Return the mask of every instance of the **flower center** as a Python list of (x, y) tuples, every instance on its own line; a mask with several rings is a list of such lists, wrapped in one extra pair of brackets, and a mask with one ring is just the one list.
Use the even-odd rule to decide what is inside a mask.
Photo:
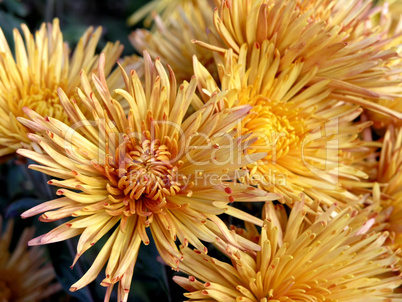
[(68, 116), (60, 102), (57, 90), (59, 86), (63, 88), (62, 83), (53, 83), (49, 85), (42, 84), (40, 85), (34, 83), (24, 84), (24, 87), (16, 88), (10, 91), (9, 100), (9, 107), (14, 116), (25, 116), (22, 109), (26, 106), (43, 116), (48, 116), (53, 117), (63, 122), (68, 124)]
[(275, 160), (284, 156), (292, 149), (297, 147), (305, 132), (305, 127), (303, 119), (298, 116), (298, 109), (290, 109), (291, 103), (282, 104), (282, 103), (273, 101), (260, 95), (252, 98), (247, 98), (247, 104), (254, 105), (248, 117), (242, 121), (242, 134), (251, 133), (259, 139), (253, 144), (252, 148), (257, 152), (267, 152), (267, 160)]

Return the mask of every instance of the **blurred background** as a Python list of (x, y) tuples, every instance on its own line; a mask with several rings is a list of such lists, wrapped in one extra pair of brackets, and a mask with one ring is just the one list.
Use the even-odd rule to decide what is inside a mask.
[[(0, 0), (0, 26), (4, 33), (11, 49), (14, 49), (13, 36), (12, 32), (14, 28), (20, 29), (21, 23), (25, 23), (33, 33), (44, 22), (51, 22), (54, 17), (60, 18), (60, 25), (66, 42), (73, 48), (88, 26), (103, 26), (103, 34), (97, 50), (101, 50), (107, 41), (114, 42), (118, 40), (125, 46), (123, 56), (135, 53), (127, 38), (128, 34), (137, 27), (128, 27), (126, 21), (129, 16), (148, 1), (143, 0), (22, 0)], [(56, 227), (57, 223), (47, 223), (39, 222), (37, 217), (23, 220), (19, 217), (22, 212), (44, 201), (56, 198), (53, 188), (45, 184), (48, 179), (43, 175), (34, 171), (27, 169), (29, 162), (22, 158), (14, 157), (5, 162), (0, 164), (0, 214), (4, 218), (3, 225), (10, 219), (15, 219), (14, 235), (11, 245), (13, 249), (24, 228), (33, 225), (36, 229), (36, 236), (43, 234)], [(70, 269), (76, 249), (78, 238), (73, 238), (64, 242), (51, 244), (43, 247), (46, 251), (46, 258), (53, 263), (58, 280), (65, 289), (44, 301), (83, 301), (88, 302), (103, 301), (106, 288), (99, 286), (104, 274), (100, 273), (98, 278), (86, 287), (74, 293), (68, 291), (69, 287), (85, 273), (92, 263), (105, 241), (98, 243), (85, 253), (74, 268)], [(150, 246), (142, 246), (136, 267), (129, 297), (129, 301), (141, 302), (162, 301), (183, 301), (182, 289), (172, 281), (172, 276), (177, 273), (161, 263), (155, 245), (151, 242)], [(116, 286), (110, 301), (117, 301)]]
[(38, 28), (42, 22), (51, 22), (54, 17), (59, 18), (65, 41), (69, 42), (70, 46), (75, 45), (79, 38), (84, 32), (88, 26), (97, 26), (101, 25), (103, 28), (103, 37), (101, 43), (98, 45), (100, 50), (107, 41), (113, 41), (119, 40), (125, 47), (123, 55), (128, 55), (135, 52), (133, 48), (128, 41), (127, 36), (135, 27), (128, 27), (126, 23), (127, 18), (135, 11), (149, 1), (145, 0), (73, 0), (0, 0), (0, 26), (5, 34), (12, 47), (12, 31), (14, 27), (19, 28), (21, 23), (27, 24), (31, 31)]

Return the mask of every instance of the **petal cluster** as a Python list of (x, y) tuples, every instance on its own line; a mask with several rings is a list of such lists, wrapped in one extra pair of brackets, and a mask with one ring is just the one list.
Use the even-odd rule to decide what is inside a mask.
[(194, 39), (203, 41), (213, 37), (209, 32), (213, 29), (212, 16), (213, 8), (207, 0), (202, 1), (190, 1), (183, 7), (176, 7), (176, 11), (181, 12), (176, 16), (172, 16), (167, 20), (164, 21), (161, 16), (157, 15), (154, 18), (156, 27), (151, 30), (143, 29), (137, 29), (129, 36), (131, 44), (136, 48), (138, 52), (148, 51), (153, 59), (160, 58), (163, 63), (170, 65), (175, 72), (178, 81), (189, 80), (193, 74), (192, 61), (192, 56), (196, 55), (199, 61), (213, 74), (214, 78), (218, 79), (214, 58), (214, 54), (208, 49), (199, 46), (193, 43)]
[(400, 171), (402, 167), (402, 132), (400, 128), (395, 128), (391, 126), (385, 134), (378, 167), (377, 177), (376, 181), (382, 185), (382, 189), (374, 190), (374, 198), (380, 203), (381, 215), (377, 218), (377, 222), (384, 223), (383, 229), (389, 231), (391, 235), (389, 242), (393, 249), (397, 250), (402, 248), (402, 177)]
[(292, 205), (293, 201), (298, 199), (301, 192), (306, 193), (306, 206), (312, 206), (315, 200), (320, 200), (323, 206), (329, 206), (336, 202), (340, 207), (359, 198), (349, 190), (355, 181), (369, 178), (366, 173), (356, 168), (353, 153), (368, 154), (369, 150), (358, 136), (361, 131), (371, 125), (371, 121), (355, 122), (362, 112), (360, 107), (337, 99), (330, 85), (330, 80), (323, 79), (308, 88), (307, 83), (318, 74), (318, 67), (311, 68), (307, 74), (302, 74), (306, 61), (301, 58), (281, 71), (280, 54), (273, 43), (266, 40), (261, 45), (253, 47), (250, 63), (245, 62), (249, 52), (246, 45), (241, 46), (238, 59), (234, 58), (231, 51), (226, 54), (225, 60), (220, 67), (220, 87), (213, 79), (208, 71), (195, 58), (194, 63), (195, 73), (199, 79), (199, 90), (205, 100), (218, 91), (229, 91), (226, 104), (222, 104), (222, 108), (243, 105), (252, 106), (249, 114), (241, 123), (241, 133), (256, 138), (248, 152), (267, 152), (265, 158), (246, 167), (250, 170), (251, 179), (246, 180), (271, 192), (280, 193), (285, 203)]
[(215, 108), (217, 103), (224, 98), (225, 93), (215, 94), (204, 107), (186, 118), (186, 112), (194, 96), (196, 85), (196, 78), (177, 87), (173, 72), (167, 73), (158, 59), (153, 63), (145, 52), (145, 83), (143, 87), (135, 71), (128, 75), (122, 68), (122, 76), (127, 87), (114, 91), (127, 101), (130, 107), (127, 117), (120, 103), (113, 99), (106, 83), (104, 68), (105, 56), (101, 56), (98, 76), (92, 74), (97, 93), (93, 92), (85, 72), (81, 71), (81, 83), (83, 90), (78, 89), (78, 95), (88, 111), (92, 113), (92, 119), (87, 119), (75, 102), (70, 100), (63, 91), (59, 88), (60, 101), (72, 122), (70, 126), (54, 118), (40, 115), (29, 109), (24, 109), (29, 119), (19, 118), (20, 122), (33, 131), (28, 137), (43, 149), (43, 154), (21, 148), (18, 153), (37, 162), (32, 168), (57, 178), (49, 181), (49, 184), (59, 187), (57, 194), (63, 197), (43, 203), (23, 213), (22, 218), (42, 213), (41, 221), (53, 221), (71, 216), (76, 217), (48, 233), (29, 241), (31, 246), (60, 241), (79, 235), (76, 260), (102, 237), (109, 233), (108, 238), (88, 272), (70, 288), (75, 291), (93, 281), (106, 263), (106, 275), (101, 285), (108, 287), (108, 295), (119, 280), (119, 299), (126, 301), (140, 244), (149, 244), (149, 233), (153, 236), (162, 259), (173, 268), (178, 268), (183, 256), (176, 246), (176, 238), (185, 246), (191, 244), (207, 254), (207, 249), (201, 241), (211, 242), (222, 241), (244, 250), (259, 249), (256, 245), (246, 240), (238, 240), (217, 215), (224, 213), (259, 224), (260, 220), (229, 205), (235, 201), (260, 201), (277, 199), (276, 195), (233, 181), (245, 175), (246, 171), (238, 169), (264, 157), (262, 153), (247, 155), (245, 151), (252, 142), (245, 136), (241, 136), (234, 127), (250, 110), (250, 106), (240, 106), (217, 112)]
[[(40, 114), (52, 117), (68, 124), (70, 121), (59, 100), (57, 90), (60, 86), (70, 98), (75, 96), (75, 91), (80, 82), (78, 74), (83, 69), (90, 72), (97, 68), (98, 57), (95, 52), (102, 31), (100, 27), (96, 29), (91, 27), (84, 33), (72, 54), (68, 46), (63, 40), (63, 36), (60, 30), (58, 19), (54, 19), (52, 24), (43, 23), (40, 28), (35, 34), (31, 33), (26, 25), (22, 24), (23, 39), (18, 29), (14, 28), (15, 57), (9, 47), (1, 28), (0, 31), (0, 156), (12, 154), (23, 144), (31, 144), (27, 136), (30, 131), (15, 119), (24, 115), (23, 108), (28, 107)], [(107, 75), (111, 72), (112, 67), (121, 54), (123, 46), (118, 43), (108, 43), (103, 50), (110, 60), (104, 68)], [(109, 78), (110, 85), (116, 85), (115, 79)]]
[[(283, 71), (300, 60), (305, 61), (299, 75), (306, 76), (312, 69), (317, 68), (316, 74), (303, 84), (308, 87), (323, 80), (332, 79), (328, 85), (332, 88), (334, 97), (340, 100), (360, 105), (376, 112), (381, 112), (399, 120), (402, 116), (397, 103), (401, 93), (400, 80), (400, 57), (397, 46), (390, 43), (398, 40), (399, 34), (393, 32), (388, 22), (391, 17), (386, 9), (379, 12), (377, 8), (372, 8), (372, 1), (353, 0), (346, 3), (342, 1), (301, 1), (297, 0), (265, 1), (242, 1), (222, 0), (217, 2), (217, 9), (214, 15), (214, 25), (225, 46), (216, 45), (213, 40), (208, 43), (201, 41), (197, 43), (223, 55), (230, 48), (238, 57), (243, 46), (252, 49), (260, 46), (267, 41), (274, 46), (279, 61), (278, 72)], [(253, 56), (251, 50), (247, 55), (247, 64), (252, 64)], [(381, 98), (391, 101), (379, 104)], [(377, 22), (379, 18), (386, 21)]]
[(367, 233), (366, 228), (356, 211), (349, 208), (336, 215), (331, 215), (334, 207), (320, 216), (310, 225), (305, 223), (306, 213), (301, 202), (297, 202), (291, 212), (288, 219), (280, 219), (287, 215), (277, 215), (272, 204), (266, 206), (267, 212), (259, 241), (262, 250), (254, 254), (221, 247), (222, 251), (231, 259), (231, 265), (187, 248), (183, 252), (187, 259), (182, 268), (190, 277), (174, 277), (175, 281), (189, 292), (184, 295), (191, 301), (207, 300), (212, 301), (354, 301), (392, 301), (398, 296), (392, 291), (402, 284), (399, 276), (380, 277), (381, 274), (390, 273), (398, 269), (395, 265), (399, 258), (387, 247), (383, 245), (389, 233)]
[[(31, 194), (46, 201), (22, 213), (23, 219), (38, 215), (41, 222), (57, 222), (57, 227), (29, 241), (30, 247), (77, 238), (78, 244), (71, 258), (73, 269), (83, 254), (93, 261), (88, 270), (70, 288), (70, 292), (79, 290), (98, 278), (105, 291), (105, 301), (109, 301), (116, 286), (118, 302), (127, 301), (137, 262), (142, 245), (155, 245), (159, 255), (156, 259), (174, 270), (174, 280), (187, 291), (188, 301), (299, 301), (312, 302), (401, 301), (402, 195), (402, 102), (402, 21), (397, 0), (151, 0), (130, 17), (127, 23), (134, 24), (143, 19), (147, 29), (136, 29), (128, 38), (140, 55), (119, 60), (123, 46), (109, 42), (98, 57), (96, 51), (102, 29), (87, 29), (72, 53), (63, 39), (58, 20), (43, 25), (33, 35), (24, 24), (21, 32), (14, 30), (15, 52), (11, 51), (0, 28), (0, 162), (7, 155), (29, 159), (29, 168), (45, 174), (46, 199), (41, 196), (42, 188)], [(0, 240), (0, 300), (33, 301), (41, 299), (57, 289), (50, 285), (54, 272), (43, 263), (36, 247), (26, 253), (24, 246), (33, 233), (32, 229), (23, 234), (14, 254), (10, 253), (11, 232), (9, 227)], [(36, 277), (39, 283), (20, 276), (26, 273)], [(29, 183), (40, 186), (40, 181), (33, 177)]]

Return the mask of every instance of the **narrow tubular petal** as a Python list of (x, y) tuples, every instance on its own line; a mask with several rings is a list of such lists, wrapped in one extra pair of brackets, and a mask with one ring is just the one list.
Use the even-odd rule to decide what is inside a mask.
[[(206, 255), (208, 251), (203, 242), (209, 242), (249, 251), (261, 249), (254, 242), (240, 237), (229, 229), (217, 215), (224, 213), (262, 226), (262, 221), (226, 205), (235, 201), (257, 202), (276, 199), (280, 196), (237, 181), (247, 178), (246, 166), (263, 159), (267, 152), (247, 151), (258, 139), (249, 134), (243, 135), (237, 128), (250, 112), (252, 105), (226, 106), (228, 98), (234, 96), (233, 91), (212, 92), (208, 101), (192, 114), (190, 104), (201, 101), (196, 94), (198, 80), (194, 76), (178, 85), (172, 68), (165, 68), (158, 57), (153, 63), (150, 53), (144, 52), (143, 73), (134, 71), (127, 73), (123, 65), (117, 69), (122, 86), (116, 87), (109, 82), (108, 73), (112, 68), (107, 50), (97, 58), (91, 57), (100, 36), (100, 30), (89, 29), (77, 45), (69, 69), (72, 73), (81, 70), (77, 60), (89, 65), (75, 77), (68, 73), (69, 80), (77, 82), (73, 100), (68, 87), (58, 87), (57, 94), (69, 121), (24, 108), (27, 119), (21, 121), (34, 133), (28, 135), (36, 149), (22, 148), (17, 152), (36, 161), (30, 168), (55, 177), (49, 184), (58, 188), (56, 194), (64, 197), (46, 202), (22, 214), (23, 218), (42, 213), (39, 220), (46, 222), (54, 221), (71, 216), (71, 220), (45, 234), (31, 240), (30, 246), (62, 241), (80, 235), (73, 267), (83, 254), (113, 229), (113, 233), (107, 240), (90, 268), (81, 279), (71, 286), (72, 291), (78, 290), (94, 280), (106, 264), (106, 275), (100, 285), (107, 287), (105, 299), (109, 299), (113, 284), (118, 283), (118, 298), (126, 300), (141, 243), (149, 244), (151, 234), (161, 257), (168, 265), (177, 270), (183, 257), (177, 246), (177, 238), (183, 246), (193, 245)], [(20, 53), (21, 60), (25, 61), (25, 55)]]
[(95, 279), (107, 261), (111, 251), (111, 249), (115, 241), (117, 235), (118, 229), (116, 229), (107, 241), (97, 256), (94, 262), (88, 271), (84, 275), (80, 280), (75, 283), (70, 287), (70, 291), (75, 291), (80, 289)]

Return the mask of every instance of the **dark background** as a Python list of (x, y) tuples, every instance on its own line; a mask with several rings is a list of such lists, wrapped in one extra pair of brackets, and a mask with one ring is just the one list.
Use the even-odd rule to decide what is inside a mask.
[(119, 40), (125, 47), (123, 55), (129, 55), (135, 52), (133, 48), (128, 41), (127, 36), (136, 26), (129, 27), (126, 23), (127, 18), (137, 9), (149, 1), (146, 0), (23, 0), (19, 1), (15, 0), (0, 0), (0, 26), (5, 34), (12, 47), (12, 31), (14, 27), (19, 28), (21, 23), (26, 23), (31, 30), (38, 29), (42, 22), (51, 22), (54, 17), (59, 18), (65, 41), (69, 42), (72, 47), (79, 39), (89, 25), (97, 26), (101, 25), (103, 28), (103, 36), (98, 48), (101, 49), (107, 41), (114, 41)]

